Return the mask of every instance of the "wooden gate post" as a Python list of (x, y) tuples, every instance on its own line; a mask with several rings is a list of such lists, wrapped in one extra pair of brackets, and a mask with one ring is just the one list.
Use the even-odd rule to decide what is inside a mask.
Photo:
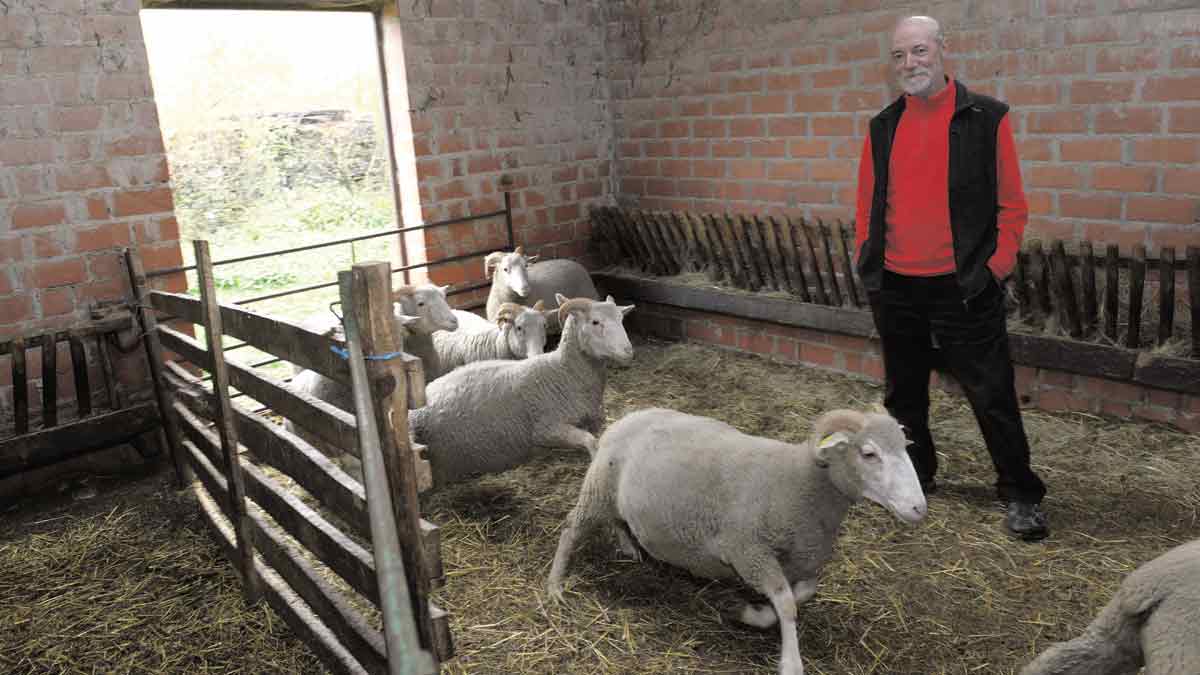
[(395, 334), (390, 263), (372, 262), (352, 266), (354, 306), (342, 308), (344, 312), (353, 315), (359, 331), (373, 390), (372, 398), (384, 463), (392, 495), (392, 505), (405, 568), (410, 571), (407, 575), (413, 612), (422, 646), (433, 654), (437, 653), (429, 607), (430, 578), (421, 540), (416, 470), (408, 435), (408, 387), (402, 356), (402, 337)]

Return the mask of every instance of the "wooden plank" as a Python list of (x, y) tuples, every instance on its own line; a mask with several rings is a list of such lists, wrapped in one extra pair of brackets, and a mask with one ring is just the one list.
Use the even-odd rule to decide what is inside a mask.
[(808, 254), (808, 259), (811, 264), (813, 277), (815, 278), (816, 290), (816, 298), (817, 302), (823, 305), (831, 305), (830, 294), (827, 292), (820, 266), (816, 248), (813, 242), (813, 236), (812, 228), (802, 219), (800, 224), (800, 228), (807, 246)]
[(388, 672), (386, 651), (382, 634), (370, 626), (365, 617), (347, 602), (340, 591), (322, 577), (311, 563), (292, 548), (266, 519), (258, 508), (252, 507), (250, 513), (254, 543), (261, 556), (330, 630), (350, 654), (370, 673), (380, 674)]
[[(184, 439), (189, 441), (205, 454), (210, 463), (224, 475), (228, 474), (224, 458), (220, 450), (220, 439), (215, 429), (210, 427), (210, 421), (202, 416), (207, 410), (197, 407), (195, 399), (185, 395), (180, 395), (172, 404), (172, 412), (178, 416), (179, 428)], [(168, 382), (172, 376), (168, 375)]]
[(56, 426), (58, 418), (57, 407), (57, 345), (54, 333), (50, 332), (42, 336), (41, 345), (42, 367), (41, 373), (42, 389), (42, 428), (46, 429)]
[(261, 584), (254, 570), (253, 542), (249, 536), (250, 520), (245, 511), (245, 492), (243, 475), (238, 457), (238, 441), (229, 389), (229, 376), (222, 343), (224, 333), (216, 295), (211, 256), (208, 241), (194, 240), (194, 255), (203, 312), (203, 325), (211, 363), (212, 387), (217, 399), (215, 422), (220, 439), (220, 447), (225, 461), (226, 477), (230, 493), (230, 505), (233, 510), (231, 519), (236, 532), (246, 600), (251, 605), (257, 602), (262, 593)]
[(829, 284), (830, 296), (833, 302), (834, 306), (843, 306), (843, 299), (837, 277), (837, 272), (831, 245), (831, 230), (822, 220), (818, 219), (818, 226), (824, 251), (825, 259), (829, 277)]
[[(405, 376), (393, 361), (365, 361), (373, 390), (370, 395), (388, 484), (395, 527), (413, 615), (416, 619), (420, 644), (431, 652), (435, 647), (435, 638), (429, 612), (430, 579), (436, 575), (434, 566), (426, 559), (420, 538), (420, 504), (409, 435), (407, 392), (406, 387), (392, 387), (390, 392), (381, 390), (378, 386), (389, 374), (399, 382)], [(390, 294), (390, 266), (387, 262), (354, 265), (343, 291), (343, 305), (348, 315), (352, 314), (364, 354), (389, 353), (402, 350), (401, 340), (394, 334)], [(347, 307), (346, 299), (353, 300)]]
[(160, 424), (160, 418), (153, 403), (144, 403), (127, 409), (96, 415), (62, 425), (43, 429), (0, 441), (0, 478), (36, 468), (53, 464), (66, 459), (125, 442), (141, 433), (152, 430)]
[(608, 210), (609, 216), (613, 223), (622, 234), (622, 238), (629, 248), (632, 254), (631, 262), (637, 267), (647, 274), (654, 274), (656, 270), (653, 257), (644, 240), (637, 231), (637, 226), (632, 222), (624, 211), (614, 207)]
[(703, 270), (710, 281), (719, 282), (724, 276), (723, 266), (714, 244), (710, 239), (708, 225), (699, 214), (685, 213), (684, 218), (690, 222), (702, 254), (704, 266)]
[[(242, 340), (263, 351), (344, 384), (348, 383), (349, 377), (345, 362), (330, 350), (331, 340), (326, 336), (315, 333), (285, 319), (263, 315), (234, 305), (221, 303), (219, 308), (224, 333)], [(203, 324), (201, 307), (199, 301), (181, 294), (153, 291), (148, 298), (154, 309), (196, 324)]]
[(1132, 377), (1133, 381), (1147, 386), (1194, 395), (1200, 395), (1200, 362), (1190, 359), (1157, 355), (1147, 352), (1141, 352), (1136, 355), (1136, 367)]
[(1174, 272), (1175, 254), (1175, 247), (1164, 247), (1160, 252), (1160, 262), (1158, 270), (1159, 292), (1159, 321), (1157, 337), (1157, 345), (1164, 345), (1173, 335), (1175, 300), (1175, 276)]
[(1117, 244), (1109, 244), (1106, 249), (1105, 266), (1105, 295), (1104, 308), (1105, 316), (1104, 335), (1115, 344), (1118, 339), (1117, 327), (1118, 323), (1119, 303), (1119, 250)]
[(619, 226), (616, 218), (613, 214), (614, 209), (610, 207), (598, 207), (595, 212), (602, 228), (606, 230), (611, 238), (617, 244), (619, 259), (618, 264), (629, 265), (639, 268), (643, 267), (644, 261), (640, 256), (636, 247), (626, 236), (624, 228)]
[[(332, 672), (357, 675), (367, 673), (353, 656), (341, 645), (330, 631), (274, 570), (270, 569), (262, 560), (256, 560), (256, 573), (264, 582), (264, 596), (272, 608), (282, 617), (299, 639), (305, 642)], [(206, 491), (198, 488), (196, 494), (204, 519), (213, 530), (216, 540), (230, 562), (236, 559), (236, 548), (233, 543), (234, 533), (226, 518)]]
[(840, 244), (847, 287), (847, 293), (854, 307), (859, 308), (863, 306), (855, 276), (855, 267), (847, 239), (853, 234), (848, 235), (844, 224), (839, 219), (836, 229), (836, 237)]
[(792, 299), (767, 297), (740, 292), (695, 287), (656, 279), (646, 279), (609, 273), (599, 273), (594, 276), (616, 296), (696, 310), (725, 314), (786, 325), (862, 337), (872, 337), (874, 324), (869, 311), (796, 302)]
[(1013, 273), (1013, 282), (1018, 305), (1018, 312), (1022, 320), (1032, 323), (1032, 308), (1028, 286), (1026, 255), (1018, 250)]
[(726, 254), (727, 263), (726, 268), (731, 274), (734, 284), (739, 287), (753, 290), (748, 264), (743, 257), (743, 253), (734, 234), (733, 225), (727, 214), (710, 214), (713, 223), (720, 233), (722, 244)]
[(714, 214), (710, 213), (699, 216), (706, 226), (709, 236), (709, 240), (713, 247), (714, 254), (717, 258), (722, 271), (723, 277), (728, 284), (739, 287), (743, 285), (736, 263), (736, 257), (730, 250), (727, 241), (724, 236), (722, 225)]
[[(320, 439), (357, 457), (359, 453), (353, 416), (334, 406), (294, 389), (282, 381), (235, 362), (227, 362), (228, 374), (233, 387), (267, 406)], [(159, 331), (163, 345), (191, 363), (211, 372), (213, 366), (209, 351), (192, 338), (172, 329), (160, 326)]]
[(1144, 245), (1138, 243), (1133, 250), (1133, 263), (1130, 269), (1130, 278), (1129, 315), (1127, 327), (1126, 346), (1132, 349), (1140, 348), (1140, 336), (1142, 307), (1146, 267), (1146, 249)]
[(1055, 302), (1060, 319), (1060, 323), (1069, 333), (1072, 338), (1079, 339), (1082, 335), (1082, 329), (1077, 302), (1074, 290), (1073, 276), (1065, 254), (1065, 247), (1062, 240), (1054, 240), (1051, 257), (1053, 271)]
[(434, 638), (434, 650), (439, 660), (444, 661), (454, 657), (454, 645), (450, 628), (448, 614), (436, 604), (430, 603), (430, 620), (432, 625)]
[(76, 394), (78, 417), (83, 418), (91, 415), (92, 409), (90, 383), (86, 353), (81, 339), (76, 333), (71, 333), (68, 337)]
[(267, 513), (288, 533), (345, 581), (352, 588), (378, 607), (380, 599), (378, 582), (371, 552), (356, 543), (316, 511), (309, 507), (296, 495), (289, 492), (251, 463), (243, 462), (248, 496), (255, 504)]
[(812, 302), (812, 297), (810, 293), (807, 280), (803, 268), (803, 261), (798, 249), (796, 240), (793, 235), (795, 228), (790, 218), (785, 216), (785, 220), (781, 225), (781, 238), (788, 269), (794, 278), (801, 298), (804, 302)]
[(729, 226), (729, 231), (737, 248), (740, 261), (744, 267), (744, 274), (750, 290), (757, 291), (763, 287), (764, 279), (759, 269), (757, 256), (751, 245), (747, 236), (745, 224), (741, 218), (727, 212), (723, 215)]
[(658, 227), (662, 239), (667, 247), (669, 259), (673, 262), (673, 273), (678, 274), (686, 270), (688, 265), (687, 260), (688, 255), (680, 234), (676, 233), (674, 226), (666, 212), (648, 212), (648, 216)]
[(734, 231), (745, 251), (751, 278), (758, 285), (752, 290), (759, 290), (765, 287), (771, 289), (771, 273), (765, 258), (762, 244), (758, 239), (756, 229), (751, 218), (745, 214), (736, 214), (733, 224)]
[(768, 259), (771, 265), (775, 288), (780, 291), (789, 292), (789, 284), (782, 255), (774, 227), (771, 220), (755, 216), (755, 222), (764, 244)]
[[(219, 507), (223, 515), (228, 519), (231, 514), (228, 487), (226, 480), (220, 471), (208, 461), (206, 452), (197, 447), (190, 439), (185, 438), (180, 441), (185, 457), (193, 471), (194, 476), (199, 479), (202, 484)], [(236, 566), (241, 554), (229, 560)], [(238, 569), (239, 576), (243, 573)]]
[(1187, 269), (1189, 292), (1192, 344), (1191, 349), (1191, 356), (1195, 359), (1200, 359), (1200, 246), (1188, 246), (1187, 251)]
[[(302, 439), (268, 420), (236, 407), (234, 411), (240, 440), (256, 458), (279, 469), (312, 495), (340, 519), (350, 525), (361, 536), (369, 538), (370, 534), (366, 514), (366, 504), (362, 484), (349, 476), (327, 457)], [(168, 368), (173, 388), (178, 396), (197, 399), (204, 408), (191, 408), (203, 416), (211, 416), (215, 398), (206, 385), (176, 364), (170, 363)]]
[[(128, 310), (121, 309), (99, 318), (94, 319), (71, 330), (81, 338), (91, 337), (108, 333), (119, 332), (131, 328), (132, 315)], [(0, 341), (0, 354), (10, 353), (13, 339)], [(26, 348), (32, 348), (35, 344), (23, 337), (19, 338), (26, 344)], [(60, 341), (64, 339), (65, 333), (60, 333), (55, 337)]]
[(681, 214), (677, 212), (664, 213), (664, 218), (668, 218), (673, 224), (675, 230), (682, 236), (686, 249), (686, 269), (693, 272), (703, 270), (706, 263), (706, 258), (701, 251), (699, 242), (690, 220), (686, 218), (686, 214)]
[(1040, 321), (1044, 322), (1049, 320), (1053, 313), (1050, 297), (1049, 270), (1041, 244), (1037, 243), (1030, 249), (1031, 277), (1034, 301), (1035, 314)]
[(119, 393), (119, 385), (116, 380), (111, 358), (108, 348), (107, 338), (101, 334), (95, 337), (98, 357), (101, 367), (106, 394), (107, 406), (112, 410), (118, 410), (124, 407), (124, 402)]
[(1082, 288), (1082, 326), (1084, 338), (1089, 338), (1095, 334), (1098, 322), (1098, 312), (1095, 267), (1095, 257), (1091, 241), (1083, 240), (1080, 244), (1080, 280)]
[(13, 391), (14, 415), (14, 426), (15, 434), (19, 436), (29, 432), (29, 414), (28, 385), (26, 365), (26, 347), (25, 340), (21, 337), (17, 337), (11, 343), (11, 360)]
[(176, 473), (177, 484), (182, 486), (191, 482), (181, 445), (181, 438), (173, 416), (164, 412), (170, 409), (170, 402), (167, 397), (163, 371), (164, 357), (157, 333), (157, 320), (151, 308), (145, 273), (140, 256), (133, 249), (127, 248), (123, 251), (136, 308), (135, 315), (146, 355), (156, 401), (159, 410), (163, 411), (162, 420), (165, 435)]
[(1045, 368), (1117, 380), (1127, 380), (1132, 376), (1136, 354), (1126, 350), (1109, 346), (1082, 342), (1066, 338), (1015, 333), (1010, 333), (1010, 349), (1014, 363), (1026, 366)]
[(642, 243), (652, 265), (651, 269), (654, 274), (660, 276), (669, 275), (669, 268), (661, 245), (658, 241), (656, 234), (640, 215), (640, 211), (626, 211), (624, 215), (636, 235)]

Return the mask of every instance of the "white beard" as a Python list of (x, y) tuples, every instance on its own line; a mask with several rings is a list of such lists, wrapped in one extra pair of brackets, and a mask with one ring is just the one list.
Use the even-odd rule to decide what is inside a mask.
[(906, 76), (901, 79), (901, 86), (905, 93), (911, 95), (917, 95), (932, 88), (932, 74), (928, 71), (918, 71), (910, 76)]

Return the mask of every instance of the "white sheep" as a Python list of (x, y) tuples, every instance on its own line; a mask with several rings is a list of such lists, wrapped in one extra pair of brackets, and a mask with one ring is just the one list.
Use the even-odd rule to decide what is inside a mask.
[[(433, 345), (433, 332), (441, 330), (452, 331), (458, 328), (458, 320), (446, 300), (446, 287), (424, 284), (416, 286), (404, 286), (394, 290), (394, 318), (393, 329), (403, 340), (403, 351), (421, 358), (427, 376), (440, 370), (440, 361)], [(347, 411), (353, 412), (352, 392), (348, 387), (310, 370), (299, 370), (291, 382), (291, 387), (298, 392), (311, 396)], [(358, 470), (356, 457), (342, 457), (342, 451), (331, 446), (287, 420), (285, 427), (331, 457), (342, 460), (349, 473)], [(337, 338), (341, 333), (341, 326), (333, 316), (316, 316), (305, 320), (302, 325), (307, 329)]]
[(1139, 567), (1126, 578), (1114, 596), (1078, 638), (1051, 646), (1021, 671), (1021, 675), (1134, 675), (1144, 666), (1146, 675), (1195, 675), (1200, 673), (1200, 539), (1178, 546)]
[(848, 508), (863, 497), (879, 503), (905, 522), (916, 523), (926, 515), (926, 503), (899, 424), (887, 414), (837, 410), (819, 417), (809, 442), (797, 445), (745, 434), (721, 421), (665, 409), (647, 409), (624, 416), (603, 434), (582, 486), (578, 503), (567, 518), (546, 586), (551, 599), (562, 600), (562, 581), (571, 555), (579, 540), (599, 527), (608, 527), (624, 552), (640, 560), (639, 546), (653, 557), (705, 578), (738, 577), (769, 599), (770, 605), (745, 605), (739, 620), (758, 627), (769, 627), (779, 620), (782, 639), (781, 674), (803, 674), (796, 627), (797, 604), (808, 601), (815, 593), (819, 570), (832, 556), (834, 541)]
[(517, 361), (482, 361), (460, 367), (426, 387), (427, 406), (410, 412), (410, 428), (416, 441), (427, 446), (435, 487), (477, 474), (499, 472), (527, 462), (537, 447), (582, 449), (594, 453), (597, 434), (604, 422), (603, 403), (607, 361), (628, 365), (634, 352), (621, 320), (633, 306), (617, 306), (610, 296), (603, 302), (582, 298), (568, 299), (558, 296), (558, 312), (564, 322), (563, 337), (554, 351)]
[[(494, 359), (515, 360), (544, 353), (546, 338), (546, 319), (542, 311), (542, 304), (539, 300), (532, 308), (510, 303), (502, 304), (495, 325), (469, 312), (455, 312), (459, 319), (459, 329), (453, 332), (439, 332), (434, 334), (433, 342), (438, 355), (442, 372), (447, 373), (468, 363)], [(463, 315), (474, 317), (468, 320)]]
[[(486, 315), (489, 320), (494, 321), (501, 304), (508, 302), (530, 306), (540, 300), (550, 309), (558, 308), (557, 295), (574, 298), (598, 299), (598, 294), (588, 271), (580, 263), (567, 259), (558, 259), (542, 261), (534, 265), (539, 256), (525, 256), (522, 247), (518, 246), (512, 253), (494, 252), (485, 257), (485, 275), (493, 280), (487, 302)], [(562, 329), (556, 321), (548, 321), (548, 331), (557, 334)]]

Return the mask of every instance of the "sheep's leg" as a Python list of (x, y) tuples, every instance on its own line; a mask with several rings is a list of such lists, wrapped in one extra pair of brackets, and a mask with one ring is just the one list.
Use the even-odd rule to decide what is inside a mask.
[(642, 562), (644, 558), (642, 551), (640, 547), (633, 538), (626, 523), (622, 522), (616, 522), (612, 528), (617, 540), (618, 545), (621, 551), (630, 558), (638, 562)]
[[(1143, 660), (1137, 625), (1132, 617), (1124, 615), (1120, 608), (1120, 594), (1106, 606), (1081, 635), (1069, 641), (1053, 644), (1020, 671), (1021, 675), (1093, 675), (1097, 673), (1134, 673), (1141, 667)], [(1148, 673), (1156, 672), (1148, 669)]]
[(565, 447), (583, 450), (591, 456), (595, 455), (597, 448), (597, 441), (594, 435), (582, 429), (564, 424), (555, 424), (535, 432), (533, 441), (537, 445), (548, 447)]
[(752, 554), (734, 563), (734, 568), (743, 579), (754, 588), (768, 597), (780, 623), (781, 646), (780, 675), (803, 675), (804, 670), (798, 644), (797, 623), (797, 608), (796, 597), (778, 561), (768, 553), (762, 551), (757, 555)]
[(553, 601), (562, 601), (562, 581), (571, 556), (579, 540), (587, 535), (598, 523), (598, 518), (588, 510), (589, 505), (585, 503), (586, 499), (581, 499), (581, 503), (569, 513), (563, 528), (558, 546), (547, 581), (547, 594)]
[[(777, 616), (772, 606), (768, 604), (747, 603), (742, 609), (738, 616), (738, 620), (742, 623), (754, 627), (764, 629), (774, 626), (777, 621)], [(801, 605), (809, 601), (815, 594), (818, 582), (814, 578), (797, 581), (792, 588), (795, 599), (797, 605)]]

